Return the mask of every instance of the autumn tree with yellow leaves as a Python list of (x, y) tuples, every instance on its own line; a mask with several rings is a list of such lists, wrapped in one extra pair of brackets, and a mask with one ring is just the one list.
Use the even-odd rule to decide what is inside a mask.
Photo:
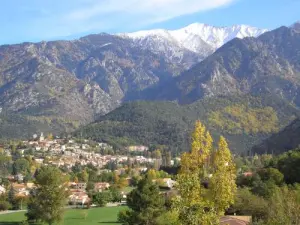
[(233, 204), (237, 188), (236, 185), (236, 172), (235, 165), (232, 159), (231, 153), (228, 147), (228, 145), (224, 137), (222, 135), (219, 142), (217, 151), (215, 153), (213, 163), (213, 173), (209, 183), (212, 199), (214, 203), (216, 211), (217, 211), (218, 215), (224, 215), (225, 210), (229, 208), (231, 204)]
[(209, 132), (203, 124), (199, 121), (197, 121), (192, 136), (191, 151), (187, 153), (183, 153), (181, 159), (181, 168), (177, 178), (177, 188), (179, 192), (178, 198), (174, 201), (173, 210), (178, 213), (179, 220), (182, 225), (210, 225), (219, 224), (219, 218), (233, 202), (234, 196), (236, 191), (235, 178), (235, 170), (230, 151), (226, 142), (225, 138), (221, 137), (218, 145), (218, 149), (213, 149), (213, 140)]

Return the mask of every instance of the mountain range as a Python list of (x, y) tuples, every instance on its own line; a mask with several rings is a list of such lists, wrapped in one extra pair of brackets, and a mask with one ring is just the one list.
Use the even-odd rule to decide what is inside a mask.
[[(8, 115), (21, 117), (20, 122), (11, 125), (25, 131), (28, 125), (37, 127), (37, 131), (53, 131), (57, 133), (73, 131), (84, 125), (97, 121), (96, 125), (92, 124), (77, 131), (98, 139), (102, 136), (111, 138), (113, 129), (115, 135), (122, 139), (124, 126), (119, 126), (121, 121), (137, 121), (125, 129), (133, 128), (137, 132), (143, 124), (140, 117), (143, 111), (149, 118), (142, 117), (146, 122), (150, 117), (167, 125), (168, 121), (150, 114), (159, 108), (161, 103), (156, 101), (176, 101), (179, 107), (166, 107), (174, 110), (174, 118), (178, 118), (177, 112), (186, 112), (193, 120), (201, 118), (209, 128), (229, 138), (232, 146), (240, 151), (246, 151), (253, 145), (282, 128), (298, 116), (300, 78), (300, 35), (299, 22), (289, 27), (281, 27), (272, 31), (242, 25), (220, 28), (202, 24), (194, 24), (178, 30), (155, 30), (113, 35), (103, 33), (84, 37), (73, 41), (57, 41), (0, 46), (0, 107), (7, 113), (2, 122), (13, 121)], [(122, 118), (119, 114), (124, 115), (122, 108), (116, 109), (126, 101), (149, 100), (154, 108), (148, 108), (146, 103), (139, 105), (139, 113), (133, 113), (132, 118)], [(152, 141), (158, 144), (169, 144), (158, 137), (161, 133), (152, 125), (153, 139), (133, 138), (136, 133), (125, 132), (127, 141), (131, 142), (139, 141), (143, 144), (148, 144)], [(182, 130), (172, 123), (165, 134), (178, 131), (181, 136), (190, 130), (192, 121), (185, 117)], [(125, 114), (132, 111), (127, 109), (136, 105), (126, 104)], [(265, 129), (257, 128), (257, 123), (265, 124)], [(174, 143), (179, 143), (180, 137), (174, 135)], [(28, 129), (28, 133), (24, 132), (22, 136), (32, 134), (32, 129)], [(202, 108), (210, 108), (204, 113), (195, 113), (204, 112)], [(14, 133), (10, 131), (9, 137), (14, 137)], [(209, 102), (214, 102), (217, 106), (211, 106)], [(109, 128), (103, 130), (102, 124)], [(111, 121), (115, 121), (112, 129)], [(144, 136), (150, 134), (141, 132)], [(246, 144), (241, 144), (242, 139)]]
[[(90, 35), (74, 41), (57, 41), (34, 43), (27, 43), (0, 46), (0, 108), (25, 116), (29, 120), (33, 119), (46, 124), (64, 124), (64, 131), (70, 131), (91, 122), (100, 115), (104, 115), (121, 105), (123, 101), (137, 91), (142, 91), (158, 83), (171, 80), (212, 53), (218, 45), (240, 35), (257, 35), (265, 31), (260, 29), (243, 26), (237, 26), (230, 28), (217, 28), (200, 24), (194, 24), (178, 31), (168, 32), (178, 39), (183, 38), (191, 39), (191, 46), (176, 43), (169, 39), (164, 39), (163, 36), (153, 35), (158, 31), (148, 31), (149, 35), (143, 35), (143, 39), (135, 38), (136, 34), (109, 35), (105, 34)], [(206, 37), (199, 36), (205, 29)], [(198, 46), (196, 50), (191, 49), (193, 45)], [(213, 42), (218, 39), (218, 43)], [(204, 51), (200, 49), (209, 49)]]
[[(201, 55), (205, 58), (212, 52), (216, 50), (226, 43), (230, 41), (235, 38), (239, 38), (242, 39), (246, 37), (257, 37), (266, 32), (266, 29), (260, 29), (253, 27), (245, 25), (236, 25), (229, 27), (216, 27), (205, 24), (198, 23), (194, 23), (186, 27), (176, 30), (164, 30), (160, 29), (156, 30), (141, 31), (132, 33), (119, 34), (119, 36), (131, 39), (133, 40), (143, 48), (151, 49), (157, 52), (165, 52), (169, 49), (176, 49), (177, 46), (181, 49), (185, 49), (190, 51)], [(168, 45), (164, 44), (168, 43)]]
[[(170, 80), (162, 81), (151, 87), (141, 92), (137, 92), (130, 97), (139, 100), (159, 101), (163, 100), (174, 101), (189, 108), (194, 109), (186, 113), (193, 120), (200, 119), (215, 133), (226, 136), (233, 150), (241, 153), (251, 149), (251, 146), (259, 144), (262, 140), (284, 128), (290, 122), (299, 116), (298, 109), (300, 105), (299, 91), (300, 65), (300, 35), (298, 23), (290, 27), (281, 27), (272, 31), (266, 32), (256, 38), (252, 37), (241, 39), (237, 38), (225, 44), (205, 59), (188, 70)], [(143, 117), (144, 123), (140, 119), (140, 115), (147, 115), (146, 111), (155, 112), (161, 103), (156, 101), (156, 106), (151, 109), (145, 104), (140, 105), (142, 113), (131, 112), (127, 114), (121, 108), (106, 116), (101, 117), (99, 121), (82, 129), (81, 132), (90, 136), (101, 133), (98, 137), (110, 139), (112, 135), (111, 130), (114, 134), (147, 144), (155, 142), (178, 146), (183, 142), (181, 127), (186, 132), (192, 129), (191, 121), (177, 127), (173, 127), (173, 132), (179, 135), (176, 140), (180, 140), (179, 143), (170, 138), (173, 143), (169, 143), (156, 127), (159, 127), (167, 134), (172, 133), (159, 126), (153, 127), (156, 120), (158, 124), (165, 124), (166, 129), (175, 125), (166, 117), (159, 117), (147, 116)], [(235, 96), (242, 96), (251, 96), (259, 99), (269, 95), (268, 100), (236, 100), (227, 101)], [(176, 117), (176, 114), (182, 115), (179, 109), (171, 109), (177, 122), (181, 124), (181, 116)], [(119, 123), (123, 121), (132, 130), (128, 131)], [(144, 133), (142, 129), (137, 128), (139, 123), (141, 127), (148, 127), (148, 133)], [(206, 102), (194, 108), (191, 105), (196, 105), (199, 100)], [(145, 125), (150, 117), (152, 126)], [(151, 139), (152, 134), (158, 134), (155, 138)], [(201, 113), (204, 109), (205, 107), (207, 113)], [(215, 104), (213, 108), (208, 102)], [(130, 114), (130, 118), (122, 116)], [(280, 116), (280, 111), (286, 116)], [(222, 101), (215, 100), (223, 97)], [(262, 131), (261, 127), (268, 128)], [(257, 101), (262, 102), (256, 106)], [(133, 105), (132, 110), (137, 109)]]
[(293, 27), (281, 27), (277, 29), (263, 34), (257, 38), (253, 38), (235, 39), (227, 43), (220, 48), (213, 54), (172, 80), (172, 82), (164, 83), (163, 82), (143, 92), (138, 93), (137, 98), (154, 100), (155, 99), (176, 100), (182, 103), (190, 103), (202, 98), (222, 95), (243, 94), (251, 94), (255, 95), (264, 94), (272, 94), (280, 97), (298, 106), (300, 105), (299, 91), (300, 67), (299, 55), (300, 47), (300, 33)]

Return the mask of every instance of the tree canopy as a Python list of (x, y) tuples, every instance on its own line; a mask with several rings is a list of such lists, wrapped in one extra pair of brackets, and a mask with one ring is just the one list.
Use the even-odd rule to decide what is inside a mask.
[(203, 124), (197, 120), (192, 137), (191, 151), (183, 154), (182, 153), (181, 168), (177, 178), (179, 195), (173, 205), (173, 209), (178, 212), (180, 221), (182, 225), (217, 224), (219, 220), (219, 216), (224, 214), (225, 211), (234, 201), (236, 187), (235, 180), (235, 166), (232, 160), (230, 151), (226, 142), (225, 138), (221, 137), (217, 150), (215, 151), (212, 144), (213, 140), (209, 132)]
[(147, 176), (138, 182), (137, 188), (130, 192), (130, 193), (127, 197), (127, 203), (129, 210), (122, 211), (119, 215), (119, 220), (122, 224), (127, 225), (157, 225), (156, 219), (164, 213), (164, 198), (160, 195), (158, 186), (152, 182), (152, 180)]
[(30, 197), (28, 208), (27, 216), (28, 220), (34, 220), (41, 221), (47, 223), (51, 225), (62, 220), (64, 213), (64, 207), (66, 203), (67, 194), (66, 187), (66, 182), (65, 178), (58, 168), (49, 166), (43, 166), (38, 172), (35, 182), (37, 189), (33, 191)]

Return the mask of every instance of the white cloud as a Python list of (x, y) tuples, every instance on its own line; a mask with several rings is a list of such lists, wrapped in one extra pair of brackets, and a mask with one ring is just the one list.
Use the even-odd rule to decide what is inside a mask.
[(89, 1), (85, 7), (71, 12), (66, 15), (64, 19), (71, 21), (78, 20), (76, 21), (89, 20), (98, 16), (116, 13), (125, 13), (133, 16), (140, 15), (142, 20), (146, 20), (150, 22), (149, 17), (155, 22), (167, 20), (176, 17), (180, 16), (208, 10), (226, 5), (231, 3), (235, 0), (104, 0), (100, 1), (96, 0), (94, 1)]
[(72, 36), (86, 33), (99, 32), (113, 30), (134, 30), (141, 29), (145, 26), (169, 20), (176, 17), (212, 9), (228, 5), (233, 2), (239, 0), (67, 0), (63, 1), (59, 0), (46, 1), (30, 0), (33, 4), (29, 6), (38, 9), (47, 8), (47, 13), (40, 13), (39, 18), (36, 17), (31, 20), (25, 30), (27, 36), (32, 37), (46, 39), (54, 39), (57, 37)]

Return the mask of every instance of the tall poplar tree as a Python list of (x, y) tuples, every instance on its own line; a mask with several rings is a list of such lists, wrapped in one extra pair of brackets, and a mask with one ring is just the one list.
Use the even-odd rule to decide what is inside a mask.
[(232, 156), (225, 139), (222, 135), (219, 142), (218, 147), (213, 158), (213, 167), (214, 173), (213, 171), (212, 177), (209, 184), (211, 193), (214, 203), (218, 215), (224, 215), (225, 210), (227, 210), (230, 206), (230, 205), (234, 203), (234, 198), (237, 190), (236, 183), (236, 170), (235, 165), (233, 161)]
[(205, 178), (206, 174), (205, 172), (209, 162), (213, 141), (211, 135), (200, 121), (197, 121), (195, 125), (195, 129), (192, 135), (191, 151), (182, 155), (181, 160), (181, 168), (177, 178), (177, 188), (180, 195), (174, 203), (173, 208), (178, 212), (180, 221), (182, 225), (208, 225), (217, 223), (218, 219), (214, 210), (213, 202), (206, 198), (207, 189), (201, 184)]
[(191, 152), (187, 153), (183, 153), (181, 159), (181, 171), (180, 169), (181, 174), (183, 173), (187, 173), (191, 172), (196, 173), (203, 172), (203, 168), (207, 163), (209, 159), (210, 154), (212, 150), (212, 146), (213, 140), (210, 134), (206, 129), (206, 128), (200, 121), (196, 121), (195, 126), (195, 128), (192, 134)]
[(209, 132), (201, 122), (197, 121), (195, 125), (195, 129), (192, 135), (191, 151), (187, 153), (183, 153), (181, 159), (181, 168), (177, 178), (177, 188), (179, 192), (179, 196), (173, 204), (173, 209), (178, 212), (180, 223), (183, 225), (210, 225), (219, 224), (220, 215), (223, 215), (226, 209), (232, 204), (236, 190), (235, 178), (235, 168), (230, 151), (225, 138), (221, 137), (217, 151), (213, 151), (213, 140)]

